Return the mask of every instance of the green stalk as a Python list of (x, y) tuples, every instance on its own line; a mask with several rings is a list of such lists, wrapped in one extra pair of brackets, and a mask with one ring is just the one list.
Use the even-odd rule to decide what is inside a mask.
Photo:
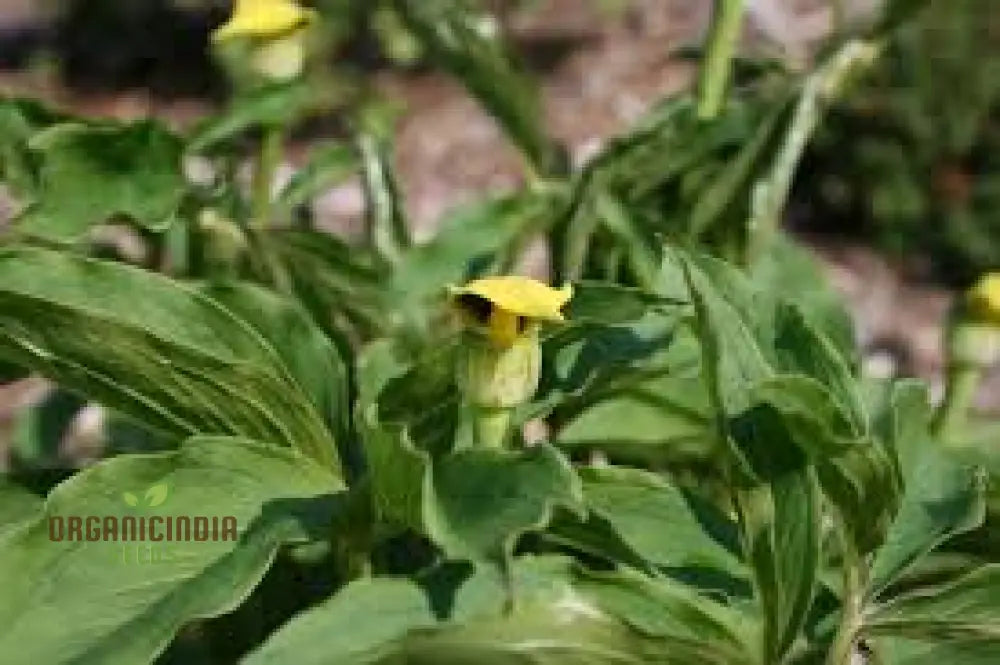
[(714, 12), (705, 54), (700, 73), (698, 115), (701, 120), (711, 120), (717, 117), (723, 105), (732, 73), (732, 59), (736, 50), (742, 24), (744, 0), (715, 0)]
[(473, 417), (473, 439), (475, 447), (481, 449), (505, 449), (509, 438), (511, 417), (511, 408), (494, 408), (472, 407)]
[(843, 576), (842, 615), (835, 638), (827, 657), (827, 665), (851, 665), (856, 647), (857, 634), (863, 622), (864, 584), (860, 558), (843, 524), (840, 524), (840, 531), (843, 550)]
[(982, 368), (974, 364), (956, 363), (949, 368), (945, 395), (943, 401), (936, 411), (932, 428), (933, 433), (940, 439), (944, 441), (951, 441), (965, 426), (978, 389), (983, 372)]
[(273, 200), (272, 193), (276, 172), (283, 156), (284, 133), (282, 127), (277, 124), (265, 127), (258, 155), (252, 186), (252, 226), (257, 229), (263, 229), (268, 227), (271, 221)]

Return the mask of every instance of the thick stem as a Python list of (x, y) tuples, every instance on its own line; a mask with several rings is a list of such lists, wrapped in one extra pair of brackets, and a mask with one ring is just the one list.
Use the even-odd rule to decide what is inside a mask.
[(737, 48), (742, 22), (744, 4), (743, 0), (715, 0), (713, 19), (706, 50), (700, 73), (698, 116), (703, 120), (713, 120), (720, 112), (724, 102), (731, 76), (732, 66), (731, 62)]
[(270, 224), (272, 213), (272, 189), (274, 185), (276, 172), (280, 164), (283, 153), (284, 134), (282, 127), (275, 125), (265, 127), (260, 147), (252, 185), (252, 227), (259, 229), (264, 229)]
[(982, 368), (973, 364), (955, 363), (949, 369), (945, 396), (934, 417), (933, 432), (942, 440), (946, 441), (953, 440), (966, 424), (969, 412), (973, 404), (983, 372)]
[(473, 427), (474, 447), (482, 449), (503, 449), (507, 447), (510, 432), (511, 408), (493, 408), (473, 407)]

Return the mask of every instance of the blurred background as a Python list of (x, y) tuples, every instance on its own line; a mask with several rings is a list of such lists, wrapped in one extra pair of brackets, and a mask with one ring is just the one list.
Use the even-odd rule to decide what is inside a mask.
[[(875, 70), (831, 112), (798, 173), (785, 224), (814, 249), (854, 314), (869, 370), (878, 375), (917, 374), (941, 389), (942, 329), (954, 293), (987, 269), (1000, 269), (1000, 3), (989, 0), (937, 0), (920, 18), (897, 35)], [(0, 0), (0, 89), (5, 96), (30, 96), (75, 113), (124, 119), (153, 116), (185, 129), (227, 99), (226, 78), (211, 58), (208, 35), (229, 14), (230, 2), (211, 0)], [(482, 30), (501, 32), (540, 85), (547, 131), (567, 147), (569, 161), (579, 164), (637, 121), (655, 102), (692, 85), (696, 69), (692, 53), (703, 40), (713, 8), (710, 0), (468, 0), (483, 9)], [(427, 236), (443, 211), (487, 193), (514, 189), (525, 180), (523, 160), (495, 123), (457, 82), (433, 66), (387, 3), (363, 0), (327, 0), (314, 3), (325, 19), (331, 97), (369, 86), (392, 102), (396, 126), (395, 158), (401, 185), (419, 239)], [(778, 63), (793, 70), (805, 70), (832, 36), (872, 23), (879, 14), (880, 0), (749, 0), (741, 51), (747, 63)], [(348, 181), (321, 195), (313, 205), (318, 223), (336, 233), (357, 233), (365, 202), (359, 183)], [(46, 394), (46, 384), (32, 379), (0, 387), (0, 469), (6, 465), (5, 443), (17, 439), (17, 410)], [(289, 159), (298, 160), (311, 143), (342, 131), (335, 115), (311, 123), (295, 135)], [(86, 410), (78, 419), (63, 456), (88, 458)], [(1000, 413), (1000, 374), (989, 378), (979, 396), (979, 408)], [(1, 216), (9, 216), (11, 201), (0, 195)]]

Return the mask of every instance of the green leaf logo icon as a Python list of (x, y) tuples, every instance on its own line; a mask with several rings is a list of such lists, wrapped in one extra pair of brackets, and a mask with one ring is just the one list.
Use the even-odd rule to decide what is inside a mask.
[(156, 507), (162, 505), (168, 497), (169, 491), (167, 484), (159, 484), (149, 487), (144, 496), (146, 504), (151, 507)]
[(157, 507), (164, 504), (169, 494), (169, 488), (167, 484), (161, 483), (149, 487), (142, 495), (141, 500), (136, 493), (130, 492), (125, 492), (121, 495), (124, 501), (129, 507)]

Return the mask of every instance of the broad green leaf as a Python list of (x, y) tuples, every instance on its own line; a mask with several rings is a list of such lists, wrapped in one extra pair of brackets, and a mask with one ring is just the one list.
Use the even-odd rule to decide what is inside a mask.
[[(653, 582), (628, 574), (594, 576), (575, 572), (559, 558), (520, 559), (511, 574), (518, 601), (509, 613), (503, 613), (502, 582), (486, 571), (480, 571), (459, 588), (451, 614), (443, 619), (436, 618), (416, 583), (382, 578), (355, 582), (321, 605), (292, 620), (246, 660), (246, 665), (293, 662), (305, 665), (459, 665), (473, 662), (502, 665), (531, 662), (540, 665), (637, 665), (644, 662), (683, 665), (694, 663), (749, 663), (735, 613), (675, 585)], [(384, 619), (361, 626), (357, 625), (358, 608), (371, 608)]]
[[(552, 360), (558, 381), (551, 382), (563, 395), (556, 411), (562, 426), (557, 430), (556, 441), (560, 447), (571, 450), (588, 449), (600, 451), (616, 462), (660, 467), (672, 461), (703, 460), (711, 457), (716, 446), (715, 420), (711, 401), (701, 371), (700, 348), (696, 339), (683, 326), (667, 340), (657, 335), (645, 337), (634, 327), (616, 328), (583, 329), (584, 336), (579, 346), (569, 345), (552, 349)], [(542, 398), (552, 402), (558, 394), (554, 391)], [(556, 344), (554, 340), (544, 348), (546, 353)]]
[(906, 392), (897, 397), (896, 427), (900, 428), (895, 446), (900, 462), (904, 491), (899, 509), (882, 546), (876, 553), (872, 564), (868, 594), (869, 599), (878, 598), (891, 584), (924, 556), (953, 536), (974, 529), (983, 522), (985, 511), (985, 479), (981, 471), (965, 464), (931, 437), (929, 432), (930, 412), (925, 391), (918, 385), (909, 385)]
[(187, 142), (187, 150), (194, 152), (204, 152), (213, 150), (238, 137), (249, 130), (271, 125), (284, 126), (302, 113), (310, 105), (314, 92), (306, 81), (298, 81), (276, 84), (255, 90), (249, 94), (235, 98), (226, 109), (207, 118), (190, 133)]
[(821, 545), (821, 500), (811, 468), (805, 466), (797, 445), (780, 417), (774, 410), (757, 409), (743, 419), (740, 445), (749, 451), (755, 470), (768, 474), (769, 482), (744, 489), (738, 489), (736, 498), (747, 559), (754, 573), (763, 621), (763, 662), (779, 662), (789, 650), (805, 622), (817, 584)]
[[(416, 583), (403, 579), (375, 577), (354, 581), (321, 605), (298, 615), (275, 633), (257, 650), (244, 659), (243, 665), (277, 665), (292, 662), (302, 665), (367, 665), (377, 663), (390, 644), (403, 639), (412, 631), (434, 627), (437, 622), (425, 592)], [(358, 621), (359, 617), (370, 619)]]
[(413, 529), (418, 532), (426, 532), (424, 513), (429, 487), (429, 455), (415, 446), (404, 428), (397, 425), (386, 425), (378, 421), (377, 405), (362, 403), (359, 407), (359, 428), (363, 439), (372, 495), (376, 513), (382, 521)]
[(461, 0), (394, 0), (394, 6), (409, 28), (425, 48), (431, 59), (461, 81), (465, 86), (496, 119), (512, 140), (525, 154), (538, 172), (546, 175), (560, 169), (558, 149), (546, 135), (541, 120), (543, 116), (537, 86), (514, 62), (489, 23), (491, 18), (474, 10)]
[(615, 559), (614, 554), (623, 548), (631, 554), (630, 558), (658, 568), (679, 569), (708, 569), (742, 577), (745, 572), (737, 557), (711, 536), (679, 489), (660, 476), (636, 469), (609, 467), (585, 467), (578, 470), (583, 482), (584, 501), (591, 515), (587, 522), (572, 522), (554, 530), (555, 537), (590, 553)]
[[(18, 662), (128, 664), (153, 661), (183, 624), (195, 619), (216, 616), (234, 609), (263, 577), (281, 543), (310, 541), (325, 535), (342, 481), (295, 450), (247, 440), (222, 437), (191, 438), (179, 450), (151, 455), (117, 457), (84, 470), (52, 491), (40, 516), (0, 535), (0, 583), (5, 591), (0, 601), (0, 654), (17, 654)], [(72, 516), (110, 518), (168, 516), (234, 517), (239, 540), (220, 540), (139, 542), (53, 540), (50, 536), (50, 518), (62, 517), (68, 531)], [(170, 491), (158, 507), (131, 507), (125, 495), (143, 494), (162, 484)]]
[(336, 438), (338, 445), (344, 445), (349, 434), (350, 409), (347, 365), (338, 350), (309, 317), (295, 303), (268, 290), (245, 283), (229, 282), (208, 284), (203, 290), (205, 294), (254, 327), (280, 356), (293, 379), (303, 391)]
[(951, 642), (942, 642), (931, 640), (880, 637), (871, 641), (870, 645), (873, 649), (880, 665), (941, 665), (945, 663), (949, 665), (994, 665), (997, 661), (997, 644), (994, 640)]
[(0, 476), (0, 539), (2, 539), (5, 531), (16, 526), (21, 523), (35, 518), (42, 506), (42, 498), (17, 484), (4, 476)]
[(278, 203), (288, 209), (307, 203), (333, 186), (344, 181), (359, 171), (358, 157), (348, 146), (337, 142), (327, 142), (316, 147), (311, 152), (307, 163), (298, 170), (279, 195)]
[(866, 635), (886, 635), (924, 640), (961, 641), (993, 641), (996, 653), (1000, 654), (1000, 564), (989, 564), (943, 586), (926, 587), (895, 598), (870, 609), (865, 618), (864, 631)]
[(337, 466), (334, 442), (321, 417), (273, 348), (253, 328), (192, 287), (123, 264), (103, 262), (38, 248), (11, 247), (0, 250), (0, 355), (23, 364), (73, 390), (139, 420), (147, 426), (174, 435), (213, 434), (237, 435), (292, 446), (333, 467)]
[(498, 561), (512, 553), (517, 538), (524, 533), (545, 528), (555, 507), (560, 506), (579, 511), (583, 500), (579, 479), (567, 460), (549, 445), (536, 445), (522, 451), (476, 450), (459, 451), (435, 461), (432, 467), (429, 488), (433, 493), (425, 497), (425, 519), (430, 534), (451, 557), (487, 561)]
[(414, 446), (405, 430), (398, 426), (380, 424), (369, 414), (364, 441), (376, 508), (383, 519), (427, 535), (453, 558), (500, 563), (510, 554), (518, 537), (527, 532), (543, 529), (549, 522), (557, 505), (580, 511), (582, 500), (580, 482), (569, 463), (557, 451), (544, 444), (521, 451), (466, 450), (448, 454), (436, 459)]
[(60, 124), (34, 136), (29, 146), (38, 162), (38, 187), (31, 206), (20, 215), (16, 222), (18, 229), (27, 234), (55, 240), (74, 240), (85, 234), (92, 226), (104, 223), (116, 217), (124, 217), (150, 230), (162, 230), (174, 219), (186, 190), (181, 164), (182, 141), (162, 126), (148, 120), (130, 125), (91, 125), (72, 123)]
[(51, 126), (69, 119), (43, 106), (35, 100), (14, 98), (0, 100), (0, 169), (3, 181), (22, 202), (31, 201), (36, 194), (38, 187), (38, 163), (29, 147), (32, 139), (36, 134)]
[(807, 321), (824, 334), (851, 365), (855, 365), (857, 352), (853, 323), (843, 303), (827, 282), (815, 257), (786, 233), (775, 233), (770, 244), (749, 269), (749, 276), (754, 285), (795, 303)]
[(608, 326), (633, 322), (643, 318), (650, 310), (659, 311), (663, 310), (667, 311), (686, 305), (686, 301), (681, 301), (642, 289), (603, 282), (585, 281), (573, 285), (573, 296), (563, 311), (567, 320), (571, 323), (590, 323)]
[[(808, 328), (804, 319), (791, 308), (751, 289), (743, 277), (714, 260), (681, 257), (684, 275), (694, 303), (702, 345), (702, 359), (714, 404), (723, 427), (719, 434), (730, 442), (738, 485), (734, 488), (746, 555), (753, 570), (761, 610), (764, 615), (762, 649), (763, 662), (779, 662), (796, 640), (812, 604), (820, 560), (820, 497), (812, 463), (841, 447), (838, 440), (845, 430), (852, 435), (853, 412), (821, 384), (819, 377), (849, 380), (834, 370), (842, 366), (833, 350)], [(849, 385), (842, 387), (848, 399), (854, 397)]]

